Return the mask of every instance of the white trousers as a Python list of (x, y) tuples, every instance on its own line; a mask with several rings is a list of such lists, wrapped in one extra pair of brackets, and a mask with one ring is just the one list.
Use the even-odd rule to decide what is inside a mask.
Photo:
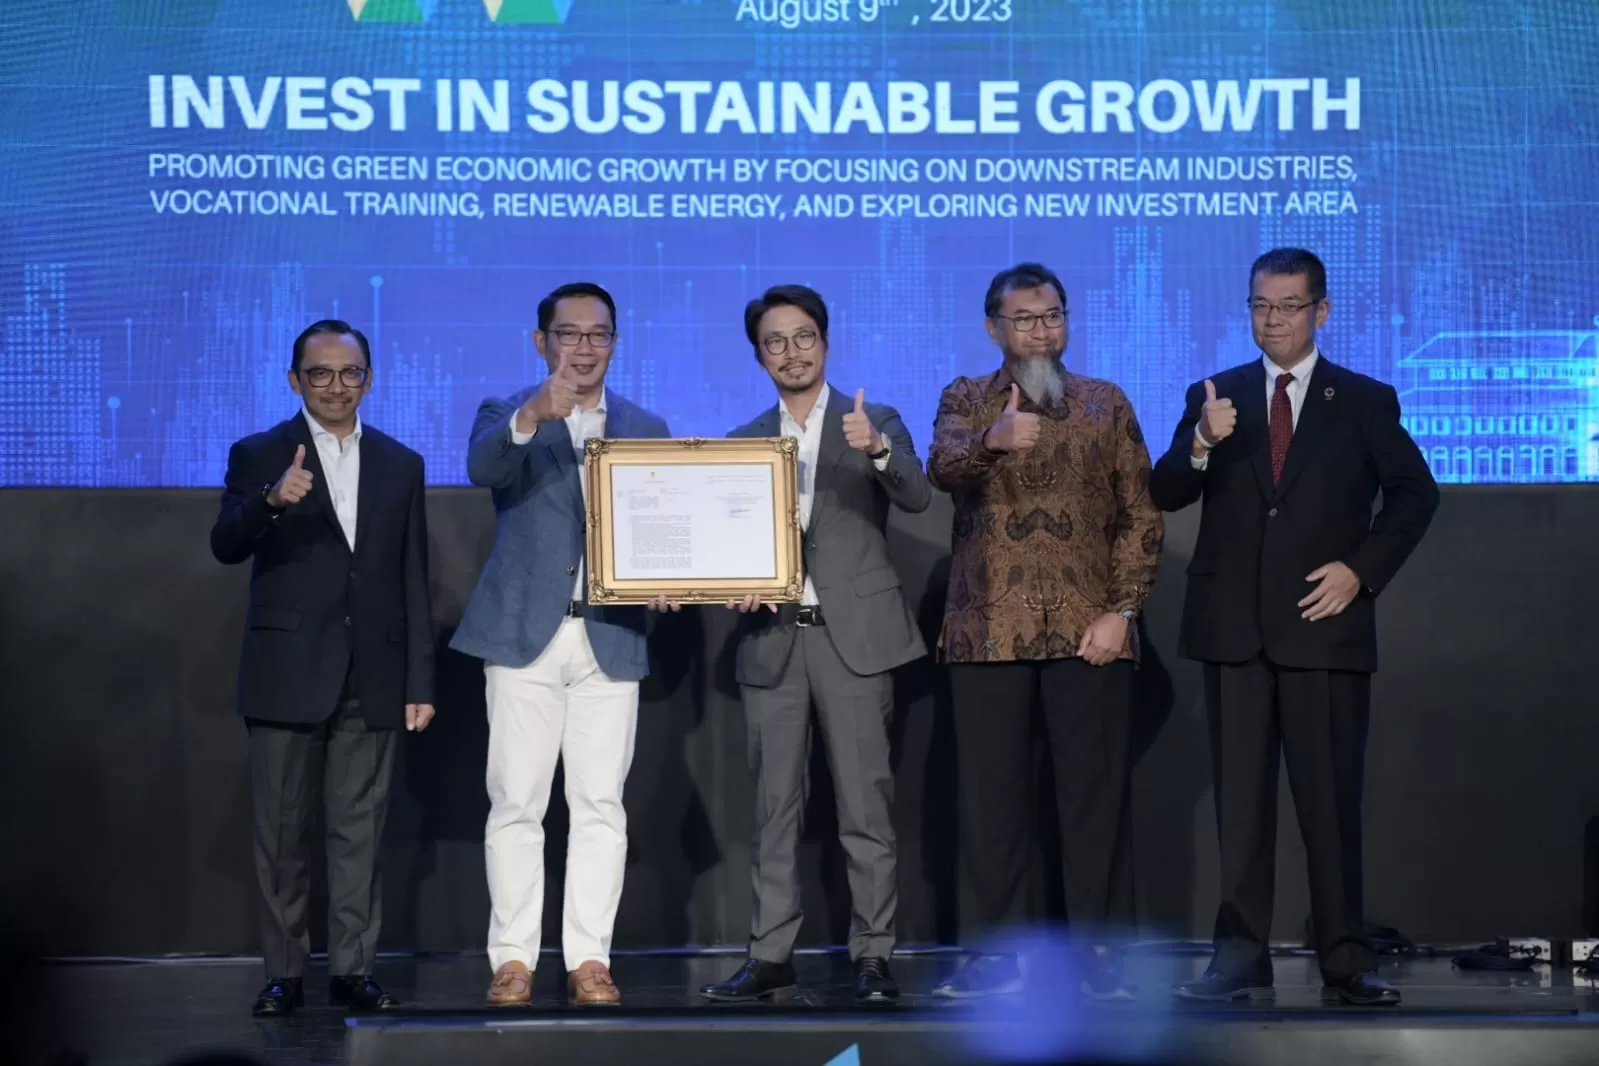
[(582, 620), (567, 618), (539, 659), (520, 669), (490, 664), (485, 667), (489, 737), (486, 782), (491, 805), (485, 840), (487, 876), (491, 902), (488, 954), (493, 969), (517, 960), (534, 970), (539, 956), (545, 890), (543, 825), (558, 758), (564, 767), (565, 795), (570, 815), (561, 941), (568, 973), (591, 959), (609, 966), (613, 929), (623, 883), (627, 844), (623, 790), (634, 752), (639, 682), (612, 680), (596, 663)]

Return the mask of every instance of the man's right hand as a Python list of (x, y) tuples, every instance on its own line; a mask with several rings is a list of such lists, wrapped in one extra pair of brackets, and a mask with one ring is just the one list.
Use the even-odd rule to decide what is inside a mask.
[(740, 599), (730, 600), (725, 603), (728, 608), (744, 613), (754, 612), (764, 605), (771, 611), (775, 613), (778, 609), (778, 604), (770, 602), (763, 603), (758, 595), (748, 595)]
[(1018, 385), (1013, 383), (1010, 387), (1010, 397), (1000, 417), (984, 436), (984, 445), (993, 451), (1011, 452), (1029, 449), (1036, 445), (1040, 432), (1040, 417), (1036, 414), (1021, 412), (1019, 408), (1020, 393)]
[(541, 422), (565, 419), (577, 405), (577, 392), (568, 377), (568, 354), (562, 349), (558, 366), (537, 391), (518, 411), (516, 421), (518, 432), (533, 433)]
[(313, 482), (313, 474), (303, 466), (306, 453), (305, 445), (301, 444), (297, 448), (293, 462), (267, 494), (266, 501), (271, 508), (280, 510), (298, 502), (311, 493)]
[(1206, 398), (1202, 408), (1197, 430), (1203, 441), (1194, 441), (1193, 453), (1196, 458), (1202, 458), (1209, 450), (1234, 432), (1237, 419), (1237, 411), (1231, 399), (1218, 398), (1213, 381), (1206, 379), (1204, 385)]

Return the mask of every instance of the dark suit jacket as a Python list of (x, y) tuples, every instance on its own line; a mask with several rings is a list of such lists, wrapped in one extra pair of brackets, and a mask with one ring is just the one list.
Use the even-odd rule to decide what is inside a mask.
[[(892, 445), (886, 469), (880, 472), (864, 452), (849, 447), (843, 435), (842, 418), (853, 409), (853, 393), (831, 387), (818, 447), (810, 522), (802, 542), (803, 562), (819, 600), (830, 638), (849, 670), (862, 675), (879, 674), (925, 655), (925, 644), (902, 595), (901, 582), (889, 556), (885, 533), (890, 504), (912, 513), (928, 507), (932, 493), (910, 434), (895, 408), (867, 402), (866, 411), (873, 425)], [(797, 609), (787, 604), (777, 613), (761, 610), (742, 617), (736, 668), (739, 683), (768, 688), (780, 682), (797, 631), (791, 624)], [(781, 416), (776, 405), (728, 435), (737, 438), (781, 436)]]
[[(1375, 602), (1424, 535), (1439, 502), (1438, 488), (1420, 451), (1400, 423), (1400, 406), (1394, 388), (1331, 363), (1323, 353), (1313, 370), (1280, 483), (1272, 484), (1265, 371), (1260, 359), (1212, 376), (1219, 398), (1230, 398), (1239, 412), (1236, 431), (1212, 450), (1206, 470), (1192, 469), (1192, 438), (1205, 398), (1203, 382), (1192, 384), (1169, 451), (1153, 466), (1151, 496), (1167, 512), (1202, 501), (1200, 530), (1191, 562), (1178, 650), (1184, 657), (1211, 662), (1242, 662), (1262, 652), (1277, 666), (1368, 672), (1377, 670)], [(1305, 575), (1335, 560), (1349, 565), (1362, 581), (1362, 593), (1341, 615), (1311, 623), (1302, 619), (1298, 602), (1314, 588)], [(1374, 519), (1372, 509), (1380, 491), (1383, 506)]]
[[(267, 431), (238, 441), (231, 449), (220, 512), (211, 534), (212, 552), (219, 561), (230, 564), (253, 560), (248, 612), (238, 679), (237, 710), (244, 717), (282, 723), (317, 723), (336, 711), (353, 654), (354, 692), (372, 726), (403, 728), (405, 704), (434, 702), (434, 648), (428, 584), (423, 460), (417, 453), (367, 425), (361, 437), (355, 550), (349, 549), (305, 417), (299, 414)], [(274, 517), (262, 490), (275, 484), (292, 462), (297, 445), (306, 446), (305, 468), (313, 474), (313, 494)]]

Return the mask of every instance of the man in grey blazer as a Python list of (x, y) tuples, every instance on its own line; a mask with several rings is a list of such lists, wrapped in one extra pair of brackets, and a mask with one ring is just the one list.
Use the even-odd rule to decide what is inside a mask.
[(666, 438), (666, 422), (605, 388), (604, 380), (616, 342), (614, 300), (598, 285), (575, 283), (557, 288), (539, 304), (535, 345), (552, 372), (541, 386), (481, 404), (472, 432), (467, 466), (471, 483), (491, 489), (497, 517), (495, 545), (450, 646), (484, 660), (489, 731), (487, 787), (492, 806), (484, 840), (491, 907), (488, 953), (495, 975), (486, 999), (495, 1007), (530, 1003), (533, 971), (539, 957), (544, 891), (544, 818), (558, 757), (563, 762), (570, 819), (562, 939), (569, 999), (579, 1005), (614, 1005), (621, 1001), (609, 967), (612, 932), (623, 880), (627, 843), (623, 788), (633, 755), (639, 682), (647, 673), (644, 608), (590, 606), (585, 596), (583, 450), (588, 438)]
[(797, 985), (790, 957), (802, 918), (796, 859), (803, 811), (813, 702), (832, 773), (852, 901), (850, 954), (856, 969), (856, 1000), (865, 1003), (893, 1002), (899, 995), (887, 963), (893, 950), (897, 879), (888, 727), (893, 707), (892, 669), (926, 654), (889, 557), (885, 530), (890, 504), (914, 513), (926, 509), (932, 496), (910, 434), (895, 409), (832, 390), (826, 380), (828, 313), (821, 296), (804, 286), (778, 286), (747, 305), (744, 324), (756, 357), (777, 386), (779, 403), (730, 435), (734, 437), (795, 437), (799, 442), (800, 513), (806, 578), (802, 605), (761, 604), (754, 596), (728, 604), (743, 613), (735, 663), (746, 715), (749, 759), (756, 790), (756, 830), (752, 846), (754, 900), (749, 959), (731, 979), (700, 989), (705, 998), (732, 1002), (786, 997)]

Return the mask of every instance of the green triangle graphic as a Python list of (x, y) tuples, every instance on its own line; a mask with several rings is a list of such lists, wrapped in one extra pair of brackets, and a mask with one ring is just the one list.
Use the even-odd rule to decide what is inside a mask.
[(407, 23), (425, 21), (419, 0), (368, 0), (357, 19), (361, 23)]
[(496, 22), (502, 24), (560, 24), (565, 22), (572, 6), (572, 0), (503, 0)]

